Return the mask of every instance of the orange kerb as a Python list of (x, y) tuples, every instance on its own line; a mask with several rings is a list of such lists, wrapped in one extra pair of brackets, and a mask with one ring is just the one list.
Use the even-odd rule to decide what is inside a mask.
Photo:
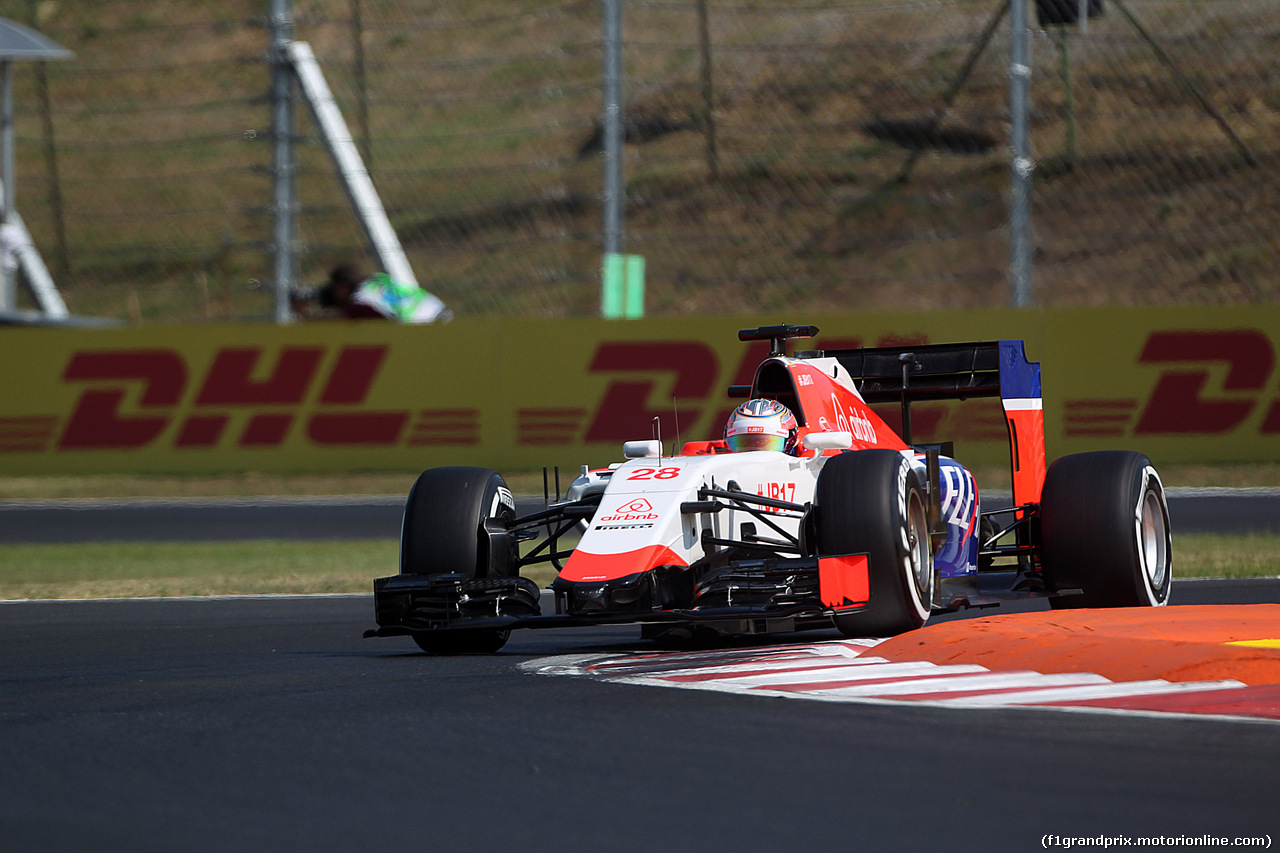
[(1165, 679), (1171, 681), (1234, 679), (1250, 685), (1280, 685), (1280, 648), (1227, 644), (1268, 639), (1280, 636), (1280, 605), (1264, 604), (1055, 611), (1000, 615), (938, 624), (892, 638), (876, 646), (875, 655), (895, 661), (927, 660), (939, 664), (978, 664), (993, 670), (1029, 669), (1044, 673), (1093, 672), (1114, 680)]

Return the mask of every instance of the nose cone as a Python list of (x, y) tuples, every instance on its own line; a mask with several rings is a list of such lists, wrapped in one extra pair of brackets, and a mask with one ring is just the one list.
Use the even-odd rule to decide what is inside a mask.
[(559, 576), (562, 579), (575, 582), (594, 582), (607, 581), (641, 573), (659, 566), (687, 566), (688, 562), (668, 547), (661, 545), (651, 545), (634, 550), (609, 554), (598, 554), (585, 551), (580, 547), (573, 552)]

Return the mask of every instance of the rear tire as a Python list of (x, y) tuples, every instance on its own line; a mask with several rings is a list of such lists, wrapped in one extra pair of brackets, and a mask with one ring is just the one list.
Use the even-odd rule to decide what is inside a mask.
[[(400, 573), (425, 575), (458, 574), (468, 579), (514, 576), (516, 559), (514, 543), (504, 532), (515, 517), (514, 501), (502, 477), (490, 469), (458, 466), (429, 469), (420, 475), (407, 497), (402, 523), (400, 547)], [(414, 633), (413, 638), (424, 651), (444, 654), (497, 652), (507, 641), (510, 630), (483, 629)]]
[(888, 637), (921, 627), (929, 616), (936, 582), (926, 515), (924, 490), (906, 457), (893, 450), (866, 450), (841, 454), (826, 461), (817, 483), (815, 498), (818, 514), (817, 537), (818, 552), (826, 556), (867, 552), (870, 594), (869, 608), (859, 613), (833, 616), (834, 626), (847, 637)]
[(1040, 553), (1042, 570), (1049, 590), (1083, 589), (1083, 594), (1049, 599), (1054, 609), (1101, 607), (1163, 606), (1168, 602), (1172, 580), (1171, 540), (1167, 506), (1160, 478), (1145, 455), (1127, 451), (1106, 451), (1071, 455), (1056, 460), (1047, 471), (1040, 507)]

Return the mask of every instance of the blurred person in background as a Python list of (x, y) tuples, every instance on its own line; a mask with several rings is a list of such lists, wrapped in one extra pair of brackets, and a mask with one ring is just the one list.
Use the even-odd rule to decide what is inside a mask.
[(385, 273), (367, 274), (357, 263), (344, 263), (334, 268), (325, 284), (312, 294), (294, 293), (291, 299), (294, 312), (303, 317), (313, 317), (311, 302), (315, 302), (322, 311), (327, 309), (347, 319), (381, 319), (409, 323), (443, 322), (452, 319), (452, 313), (439, 298), (418, 286), (395, 281)]

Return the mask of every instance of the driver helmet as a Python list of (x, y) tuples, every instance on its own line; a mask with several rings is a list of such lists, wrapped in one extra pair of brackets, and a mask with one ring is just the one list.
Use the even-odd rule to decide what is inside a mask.
[(730, 451), (738, 452), (743, 451), (772, 450), (793, 453), (797, 445), (797, 420), (788, 408), (775, 400), (756, 398), (744, 402), (734, 410), (725, 427), (725, 441)]

